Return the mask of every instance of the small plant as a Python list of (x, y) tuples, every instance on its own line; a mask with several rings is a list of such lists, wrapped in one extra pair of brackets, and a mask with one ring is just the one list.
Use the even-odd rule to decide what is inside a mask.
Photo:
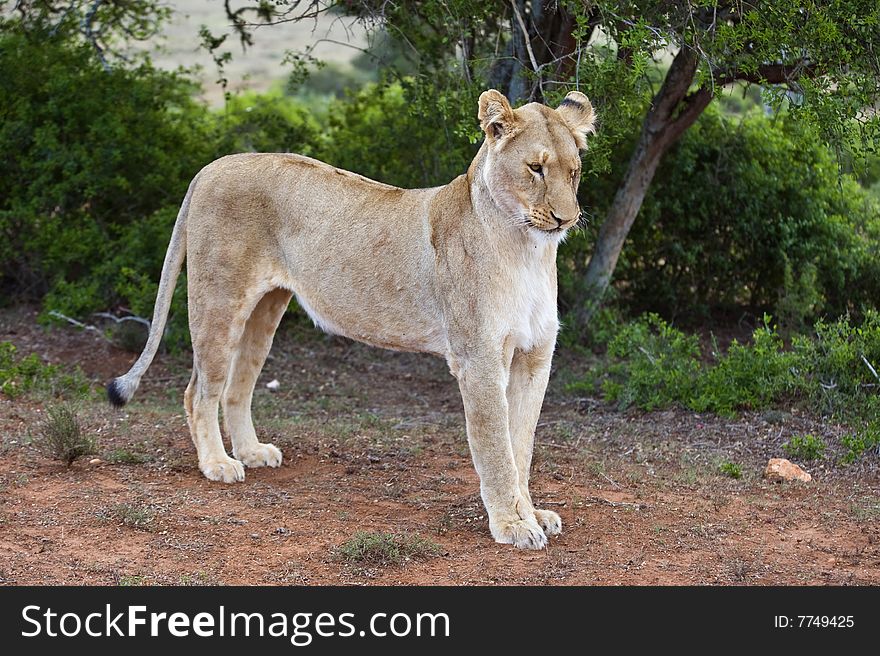
[(152, 459), (150, 455), (133, 451), (123, 448), (117, 448), (107, 453), (104, 459), (113, 464), (141, 464), (149, 461)]
[(123, 575), (118, 577), (118, 585), (121, 587), (138, 587), (147, 585), (146, 577), (139, 575)]
[[(784, 397), (792, 385), (792, 368), (795, 363), (795, 356), (784, 350), (784, 345), (775, 325), (771, 325), (771, 316), (764, 314), (763, 325), (754, 330), (750, 344), (741, 344), (734, 340), (726, 353), (716, 356), (716, 362), (702, 371), (697, 385), (698, 393), (686, 406), (699, 412), (710, 411), (723, 416), (734, 416), (737, 409), (759, 410), (767, 408), (773, 403)], [(712, 349), (717, 353), (719, 348)]]
[(150, 525), (156, 517), (150, 508), (133, 504), (118, 504), (113, 509), (113, 515), (124, 525), (142, 530), (149, 530)]
[(338, 556), (347, 562), (364, 565), (376, 565), (380, 566), (397, 565), (414, 558), (425, 558), (437, 556), (443, 554), (443, 548), (439, 545), (418, 535), (383, 533), (372, 533), (360, 531), (352, 538), (341, 545), (337, 550)]
[(98, 451), (95, 439), (83, 431), (76, 413), (69, 405), (58, 405), (47, 408), (47, 418), (40, 424), (36, 440), (39, 446), (52, 457), (66, 463), (69, 468), (75, 460), (81, 457), (94, 454)]
[(800, 436), (795, 436), (785, 443), (782, 448), (789, 457), (804, 461), (809, 461), (821, 459), (827, 446), (823, 439), (810, 434)]
[(724, 461), (719, 466), (720, 473), (734, 479), (740, 479), (742, 476), (742, 470), (740, 465), (736, 463), (728, 461)]

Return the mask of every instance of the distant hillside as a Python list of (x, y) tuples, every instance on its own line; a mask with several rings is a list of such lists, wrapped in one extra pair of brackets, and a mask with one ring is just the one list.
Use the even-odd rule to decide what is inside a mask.
[[(254, 46), (243, 53), (237, 40), (228, 39), (229, 49), (233, 54), (233, 60), (227, 67), (226, 74), (232, 90), (249, 89), (264, 91), (274, 83), (287, 77), (290, 68), (281, 65), (285, 52), (304, 48), (322, 39), (328, 39), (361, 47), (365, 44), (364, 30), (349, 18), (344, 19), (334, 16), (324, 16), (320, 19), (256, 28)], [(163, 31), (164, 38), (151, 51), (154, 62), (160, 67), (172, 69), (180, 66), (191, 67), (197, 65), (202, 66), (203, 96), (214, 105), (222, 102), (222, 90), (216, 82), (217, 72), (211, 57), (200, 47), (199, 30), (201, 25), (206, 25), (215, 33), (221, 32), (227, 23), (221, 0), (169, 0), (168, 4), (173, 7), (175, 14)], [(356, 49), (334, 43), (321, 43), (316, 47), (315, 56), (326, 61), (347, 62), (359, 53)]]

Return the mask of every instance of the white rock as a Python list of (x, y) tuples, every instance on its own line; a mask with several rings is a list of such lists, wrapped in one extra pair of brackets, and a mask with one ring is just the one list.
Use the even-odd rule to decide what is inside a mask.
[(273, 380), (267, 383), (266, 384), (266, 388), (274, 392), (279, 390), (280, 388), (280, 383), (277, 379), (273, 379)]

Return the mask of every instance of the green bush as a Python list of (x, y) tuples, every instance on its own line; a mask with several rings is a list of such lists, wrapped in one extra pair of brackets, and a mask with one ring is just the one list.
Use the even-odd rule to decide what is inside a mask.
[(66, 42), (63, 33), (25, 36), (9, 29), (0, 29), (0, 149), (7, 154), (0, 162), (0, 288), (14, 297), (37, 298), (56, 286), (83, 297), (102, 295), (100, 307), (107, 307), (114, 300), (110, 291), (88, 281), (93, 268), (111, 255), (126, 230), (160, 208), (180, 203), (189, 180), (208, 157), (205, 110), (191, 99), (193, 85), (180, 75), (155, 70), (146, 64), (130, 69), (113, 67), (105, 71), (91, 47)]
[(678, 403), (688, 403), (696, 394), (696, 385), (700, 370), (700, 351), (698, 339), (675, 329), (655, 314), (648, 315), (622, 327), (608, 344), (608, 357), (612, 361), (607, 370), (607, 377), (601, 385), (606, 399), (624, 408), (634, 404), (648, 411)]
[(736, 463), (728, 461), (724, 461), (719, 466), (719, 472), (724, 475), (734, 479), (740, 479), (742, 476), (742, 469), (740, 465)]
[(0, 342), (0, 392), (10, 398), (15, 398), (30, 392), (37, 392), (54, 396), (82, 397), (88, 394), (91, 386), (79, 370), (72, 373), (65, 373), (57, 366), (43, 363), (39, 356), (33, 353), (24, 357), (17, 357), (17, 347), (10, 342)]
[[(734, 343), (722, 354), (716, 346), (710, 358), (702, 353), (697, 338), (673, 327), (656, 315), (650, 314), (617, 328), (607, 346), (607, 356), (585, 379), (570, 386), (575, 391), (595, 391), (598, 386), (605, 399), (623, 408), (634, 406), (647, 410), (677, 406), (700, 412), (709, 412), (729, 416), (740, 410), (761, 410), (780, 405), (799, 405), (813, 415), (829, 417), (846, 425), (855, 432), (840, 441), (847, 452), (844, 461), (853, 461), (866, 452), (880, 446), (880, 375), (877, 371), (880, 360), (880, 312), (868, 309), (861, 324), (854, 324), (848, 316), (831, 323), (818, 321), (812, 335), (796, 336), (788, 349), (767, 315), (763, 326), (755, 331), (749, 344)], [(820, 438), (804, 436), (789, 441), (785, 451), (804, 459), (817, 458), (823, 449)]]
[(795, 436), (783, 444), (783, 449), (789, 457), (805, 461), (812, 461), (822, 458), (827, 446), (823, 439), (810, 434), (800, 436)]
[[(0, 22), (0, 148), (11, 155), (0, 160), (0, 289), (6, 297), (29, 300), (42, 299), (47, 318), (49, 309), (86, 320), (97, 310), (120, 309), (150, 318), (166, 249), (178, 209), (190, 180), (203, 165), (220, 156), (240, 151), (311, 152), (320, 142), (318, 124), (300, 103), (279, 94), (245, 95), (231, 99), (223, 110), (212, 113), (191, 98), (195, 87), (185, 76), (156, 70), (145, 64), (127, 68), (116, 63), (106, 70), (91, 46), (82, 45), (63, 33), (25, 35)], [(188, 342), (184, 273), (178, 283), (166, 337), (173, 347)]]
[(770, 317), (765, 315), (763, 326), (755, 330), (750, 344), (741, 344), (735, 339), (723, 355), (715, 348), (716, 362), (702, 371), (698, 383), (698, 393), (688, 405), (693, 409), (700, 412), (710, 411), (722, 415), (730, 416), (738, 409), (763, 409), (778, 401), (788, 393), (792, 385), (792, 369), (795, 365), (795, 355), (783, 350), (783, 342), (776, 330), (770, 323)]
[(476, 98), (433, 97), (424, 87), (408, 82), (405, 88), (401, 83), (383, 83), (369, 84), (360, 91), (330, 105), (325, 144), (318, 157), (334, 165), (385, 183), (409, 188), (428, 187), (447, 183), (465, 172), (477, 150), (461, 132), (461, 125), (476, 125)]
[(319, 142), (320, 126), (304, 104), (279, 92), (260, 94), (250, 92), (230, 97), (225, 107), (212, 115), (215, 144), (212, 159), (227, 154), (242, 152), (294, 152), (306, 155), (313, 155)]
[(840, 440), (846, 451), (841, 461), (845, 464), (853, 463), (859, 459), (868, 451), (873, 450), (876, 454), (880, 448), (880, 421), (872, 421), (859, 433), (844, 435)]

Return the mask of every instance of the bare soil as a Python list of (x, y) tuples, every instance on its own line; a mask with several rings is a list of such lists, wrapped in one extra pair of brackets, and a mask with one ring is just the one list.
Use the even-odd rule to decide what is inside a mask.
[[(781, 444), (796, 433), (832, 434), (843, 429), (791, 412), (746, 414), (734, 420), (682, 411), (624, 412), (563, 391), (586, 362), (560, 352), (538, 431), (531, 487), (537, 504), (560, 512), (565, 530), (542, 552), (521, 551), (492, 542), (467, 446), (458, 389), (442, 361), (426, 356), (382, 351), (318, 334), (293, 321), (283, 325), (255, 394), (255, 419), (262, 439), (279, 445), (285, 457), (281, 468), (248, 470), (244, 484), (226, 485), (209, 482), (200, 475), (183, 414), (182, 394), (190, 374), (186, 357), (159, 356), (133, 402), (122, 411), (112, 410), (98, 394), (78, 404), (82, 422), (100, 441), (99, 464), (80, 459), (69, 468), (39, 451), (32, 441), (47, 406), (58, 401), (37, 394), (13, 400), (0, 396), (0, 581), (11, 584), (447, 584), (662, 584), (880, 584), (880, 478), (874, 456), (845, 468), (832, 459), (804, 464), (813, 476), (812, 484), (773, 484), (760, 476), (768, 457), (783, 456)], [(22, 353), (36, 352), (48, 362), (80, 367), (97, 386), (124, 372), (136, 357), (91, 334), (68, 328), (38, 328), (33, 310), (0, 312), (0, 341), (13, 341)], [(337, 549), (359, 531), (417, 534), (439, 544), (442, 554), (385, 566), (346, 561)], [(718, 472), (722, 461), (740, 464), (744, 476), (735, 480)], [(274, 394), (264, 385), (275, 378), (281, 385)]]

